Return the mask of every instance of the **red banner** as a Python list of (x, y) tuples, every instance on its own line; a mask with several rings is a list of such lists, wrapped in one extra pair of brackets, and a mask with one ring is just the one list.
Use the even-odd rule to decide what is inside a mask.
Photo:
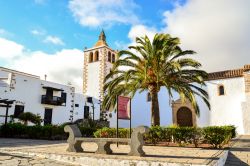
[(118, 97), (118, 119), (130, 119), (130, 102), (131, 102), (129, 97), (119, 96)]

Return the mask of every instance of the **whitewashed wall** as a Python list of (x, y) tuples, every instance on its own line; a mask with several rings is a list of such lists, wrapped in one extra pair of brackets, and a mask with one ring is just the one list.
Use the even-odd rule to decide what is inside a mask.
[[(14, 115), (15, 104), (24, 105), (24, 112), (31, 112), (35, 114), (39, 114), (43, 119), (44, 117), (45, 108), (53, 108), (52, 115), (52, 124), (60, 124), (65, 122), (69, 122), (70, 116), (73, 115), (73, 119), (83, 118), (83, 107), (84, 99), (83, 95), (79, 94), (75, 95), (74, 88), (70, 86), (64, 85), (42, 80), (38, 77), (32, 77), (22, 74), (14, 73), (14, 76), (12, 73), (12, 81), (7, 82), (7, 84), (1, 84), (0, 89), (0, 98), (13, 100), (17, 100), (9, 110), (9, 115)], [(60, 89), (62, 89), (67, 93), (67, 97), (66, 106), (56, 106), (44, 104), (41, 104), (41, 96), (45, 94), (46, 90), (41, 87), (48, 86)], [(0, 73), (1, 83), (6, 82), (2, 78), (8, 78), (11, 72), (7, 72), (0, 69)], [(0, 115), (5, 115), (5, 108), (0, 108)], [(62, 94), (53, 90), (53, 96), (59, 96)], [(0, 123), (4, 123), (4, 118), (0, 116)], [(75, 107), (75, 104), (79, 104), (78, 108)], [(73, 113), (69, 112), (73, 110)]]
[[(238, 77), (240, 78), (235, 78), (218, 80), (210, 81), (207, 83), (207, 87), (210, 98), (211, 109), (210, 114), (210, 125), (234, 125), (237, 127), (237, 131), (240, 135), (244, 133), (243, 126), (242, 110), (241, 103), (246, 100), (245, 99), (245, 93), (244, 78), (242, 77)], [(218, 85), (224, 85), (225, 91), (225, 95), (221, 96), (218, 95)]]

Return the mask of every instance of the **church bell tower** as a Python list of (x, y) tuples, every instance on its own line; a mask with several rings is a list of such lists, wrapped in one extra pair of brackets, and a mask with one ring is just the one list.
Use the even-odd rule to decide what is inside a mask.
[(104, 79), (105, 77), (110, 71), (114, 62), (116, 61), (116, 56), (117, 52), (111, 49), (108, 45), (106, 41), (106, 36), (103, 30), (102, 30), (99, 36), (99, 38), (95, 45), (91, 48), (87, 49), (84, 50), (84, 56), (83, 77), (83, 94), (86, 96), (93, 97), (98, 100), (103, 101), (104, 95), (103, 87), (104, 83)]

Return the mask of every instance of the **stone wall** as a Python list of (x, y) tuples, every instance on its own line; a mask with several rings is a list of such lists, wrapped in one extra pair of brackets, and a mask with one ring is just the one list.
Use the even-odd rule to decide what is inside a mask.
[(245, 92), (250, 95), (250, 71), (249, 73), (245, 73), (244, 75), (245, 83)]
[(250, 134), (250, 95), (247, 95), (246, 97), (246, 101), (242, 103), (242, 108), (243, 122), (244, 130), (244, 134)]

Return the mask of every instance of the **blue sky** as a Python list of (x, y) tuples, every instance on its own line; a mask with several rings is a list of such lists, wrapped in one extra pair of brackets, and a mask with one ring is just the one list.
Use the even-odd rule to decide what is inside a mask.
[[(45, 52), (52, 53), (64, 48), (76, 48), (81, 49), (84, 47), (90, 47), (95, 43), (101, 29), (103, 28), (106, 33), (108, 42), (113, 49), (120, 49), (115, 43), (117, 41), (128, 44), (129, 40), (127, 35), (133, 23), (128, 22), (123, 24), (118, 22), (111, 23), (114, 25), (112, 25), (83, 26), (78, 23), (69, 7), (69, 2), (65, 0), (58, 1), (50, 0), (27, 0), (25, 1), (11, 0), (9, 1), (0, 1), (0, 9), (1, 13), (0, 18), (0, 28), (8, 31), (11, 35), (7, 36), (7, 39), (10, 39), (23, 45), (32, 51), (41, 50)], [(167, 10), (172, 10), (174, 6), (174, 1), (163, 0), (155, 1), (138, 0), (132, 12), (138, 17), (139, 21), (147, 25), (153, 25), (156, 27), (161, 27), (162, 25), (163, 12)], [(64, 44), (53, 44), (44, 42), (44, 37), (51, 36), (60, 38)], [(35, 35), (34, 32), (43, 33)]]
[(43, 78), (44, 74), (48, 75), (48, 80), (66, 84), (70, 81), (81, 92), (82, 76), (83, 54), (83, 47), (92, 47), (95, 43), (102, 28), (105, 30), (109, 46), (114, 49), (126, 49), (128, 45), (134, 44), (134, 40), (136, 36), (148, 35), (151, 39), (155, 33), (168, 33), (181, 39), (181, 45), (183, 49), (191, 49), (197, 52), (196, 58), (203, 64), (203, 68), (209, 72), (242, 67), (245, 64), (250, 64), (250, 31), (250, 14), (249, 10), (250, 0), (217, 0), (216, 2), (207, 0), (99, 0), (22, 0), (9, 0), (7, 1), (0, 1), (0, 66), (6, 67), (38, 75)]

